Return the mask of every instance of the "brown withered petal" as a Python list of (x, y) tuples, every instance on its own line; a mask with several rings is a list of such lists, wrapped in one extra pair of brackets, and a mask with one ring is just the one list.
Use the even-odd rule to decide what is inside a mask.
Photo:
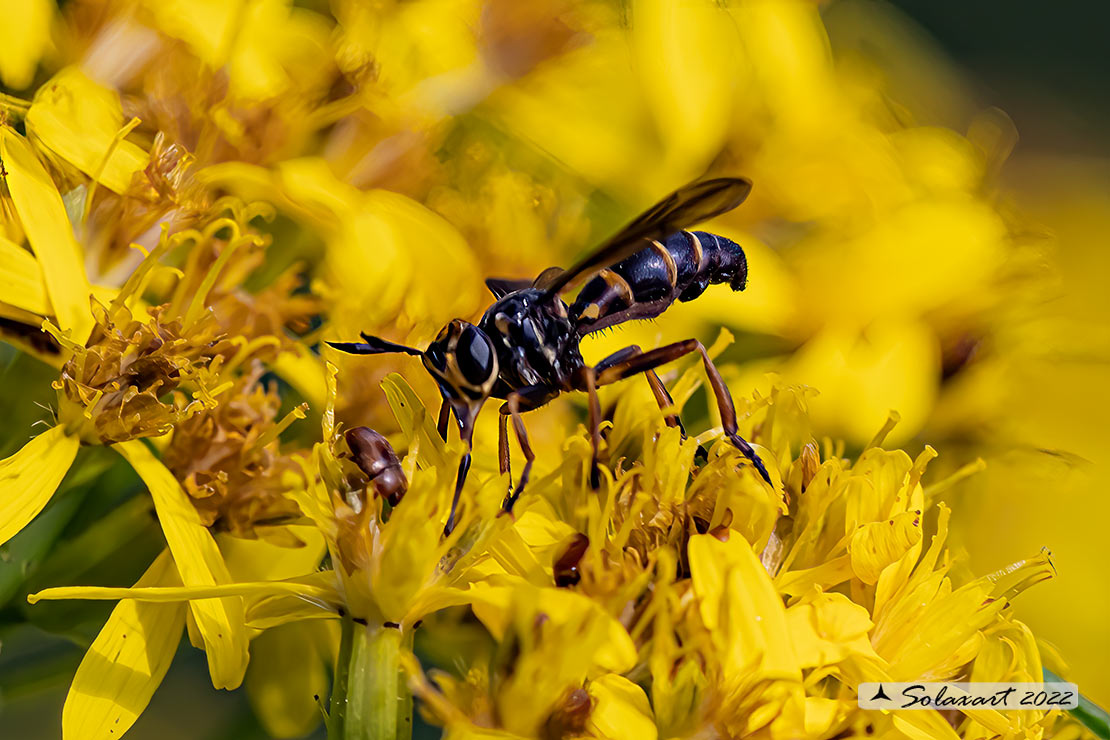
[(253, 537), (258, 535), (256, 528), (297, 518), (299, 514), (296, 504), (285, 496), (290, 475), (302, 476), (302, 469), (293, 456), (281, 454), (275, 430), (282, 424), (278, 419), (281, 401), (275, 390), (261, 387), (258, 380), (262, 373), (262, 366), (255, 363), (251, 373), (236, 380), (234, 386), (221, 396), (227, 399), (214, 408), (207, 408), (176, 424), (173, 437), (163, 456), (164, 463), (181, 480), (206, 525), (238, 536)]

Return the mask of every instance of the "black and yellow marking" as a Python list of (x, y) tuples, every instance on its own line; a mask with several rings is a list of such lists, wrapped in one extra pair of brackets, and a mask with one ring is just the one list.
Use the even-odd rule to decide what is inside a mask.
[(682, 233), (689, 237), (690, 241), (695, 253), (694, 274), (700, 272), (704, 257), (704, 250), (700, 240), (694, 231), (683, 231)]
[(662, 259), (666, 269), (668, 281), (672, 289), (676, 286), (678, 278), (678, 269), (674, 257), (664, 245), (658, 241), (652, 240), (651, 247)]
[(605, 268), (599, 274), (609, 287), (615, 290), (620, 299), (624, 301), (627, 305), (631, 305), (635, 300), (633, 292), (631, 287), (625, 278), (611, 269)]

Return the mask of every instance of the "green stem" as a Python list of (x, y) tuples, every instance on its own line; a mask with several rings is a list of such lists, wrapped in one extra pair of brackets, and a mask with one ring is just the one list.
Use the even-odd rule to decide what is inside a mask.
[(399, 629), (377, 625), (355, 626), (349, 661), (343, 740), (410, 740), (412, 732), (412, 698), (401, 665), (401, 656), (411, 649), (412, 632), (404, 633)]
[(336, 664), (330, 702), (329, 714), (327, 724), (327, 734), (328, 740), (342, 740), (345, 736), (345, 728), (347, 712), (347, 697), (349, 682), (349, 670), (355, 623), (349, 615), (345, 615), (341, 621), (341, 638), (338, 657)]

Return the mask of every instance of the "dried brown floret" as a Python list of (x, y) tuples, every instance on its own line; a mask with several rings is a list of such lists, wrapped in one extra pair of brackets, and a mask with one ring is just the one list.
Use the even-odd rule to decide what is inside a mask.
[(265, 388), (258, 382), (262, 367), (258, 364), (253, 374), (241, 378), (223, 395), (225, 400), (214, 408), (207, 408), (175, 425), (173, 437), (163, 456), (163, 461), (183, 485), (201, 516), (204, 525), (240, 536), (255, 537), (260, 526), (285, 522), (300, 517), (296, 504), (285, 496), (291, 480), (302, 476), (302, 469), (293, 455), (281, 454), (278, 437), (280, 431), (298, 416), (305, 416), (300, 406), (279, 422), (280, 398), (274, 388)]
[[(207, 315), (186, 327), (180, 319), (166, 320), (164, 307), (149, 309), (150, 318), (141, 322), (123, 305), (105, 306), (93, 300), (92, 309), (96, 324), (85, 347), (70, 347), (74, 352), (54, 386), (60, 393), (60, 416), (63, 423), (82, 426), (81, 433), (85, 441), (109, 444), (137, 438), (165, 434), (175, 422), (189, 418), (207, 404), (214, 404), (215, 387), (210, 373), (203, 373), (218, 357), (229, 357), (234, 348), (224, 337), (214, 319)], [(180, 389), (184, 382), (190, 387), (191, 395), (187, 395)]]

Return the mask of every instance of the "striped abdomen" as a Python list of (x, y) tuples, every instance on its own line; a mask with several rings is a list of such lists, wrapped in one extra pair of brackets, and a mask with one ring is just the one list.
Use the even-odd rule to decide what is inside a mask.
[(721, 236), (699, 231), (682, 231), (670, 236), (662, 242), (652, 241), (648, 246), (609, 268), (602, 270), (583, 287), (569, 311), (571, 320), (575, 322), (581, 335), (629, 320), (652, 318), (659, 315), (675, 300), (689, 301), (701, 295), (710, 284), (728, 283), (735, 291), (744, 290), (747, 278), (747, 261), (742, 248), (734, 242)]

